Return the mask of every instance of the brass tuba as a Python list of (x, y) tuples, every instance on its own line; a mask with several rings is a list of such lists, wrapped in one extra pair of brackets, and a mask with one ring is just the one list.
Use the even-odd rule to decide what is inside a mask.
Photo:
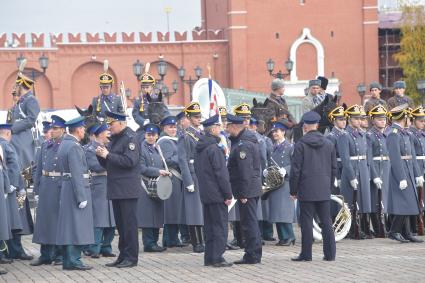
[(280, 169), (281, 168), (276, 165), (274, 165), (267, 168), (266, 167), (266, 172), (264, 180), (265, 185), (263, 187), (263, 194), (279, 188), (283, 185), (284, 181), (284, 176), (281, 174)]
[[(344, 201), (343, 197), (339, 195), (331, 195), (331, 200), (336, 202), (341, 207), (337, 215), (333, 224), (333, 228), (335, 236), (335, 241), (338, 241), (344, 239), (350, 230), (351, 224), (352, 219), (350, 210), (348, 206)], [(321, 241), (322, 239), (321, 229), (313, 218), (313, 238), (318, 241)]]

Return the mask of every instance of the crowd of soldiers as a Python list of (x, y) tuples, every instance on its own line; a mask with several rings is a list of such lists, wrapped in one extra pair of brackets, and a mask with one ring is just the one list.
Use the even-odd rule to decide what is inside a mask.
[[(134, 104), (132, 116), (140, 128), (135, 132), (127, 127), (125, 108), (122, 98), (112, 93), (113, 76), (106, 71), (99, 76), (101, 94), (93, 98), (92, 107), (97, 122), (86, 128), (84, 116), (67, 121), (57, 115), (42, 123), (44, 136), (36, 140), (34, 126), (40, 109), (31, 88), (35, 82), (19, 72), (13, 92), (14, 105), (8, 112), (7, 122), (0, 125), (0, 178), (5, 197), (0, 199), (0, 238), (3, 242), (0, 263), (11, 263), (14, 259), (33, 260), (22, 247), (21, 236), (33, 233), (33, 242), (40, 245), (40, 255), (31, 265), (62, 265), (64, 270), (87, 270), (92, 268), (81, 261), (81, 254), (94, 258), (115, 256), (111, 245), (117, 228), (119, 236), (119, 255), (115, 261), (106, 265), (123, 268), (137, 265), (139, 248), (137, 232), (141, 229), (144, 252), (163, 252), (168, 248), (183, 247), (191, 244), (194, 253), (205, 253), (204, 262), (206, 266), (224, 267), (232, 265), (223, 259), (225, 249), (245, 248), (245, 255), (235, 264), (255, 264), (261, 262), (263, 241), (277, 241), (273, 236), (273, 223), (278, 235), (277, 246), (292, 246), (296, 241), (292, 224), (297, 222), (295, 195), (291, 196), (290, 179), (294, 145), (289, 134), (296, 123), (284, 98), (284, 84), (282, 80), (273, 80), (270, 94), (264, 105), (273, 111), (275, 119), (267, 133), (263, 122), (252, 117), (250, 105), (243, 103), (235, 107), (232, 114), (228, 114), (225, 107), (218, 107), (216, 115), (201, 122), (201, 106), (196, 102), (189, 103), (178, 116), (172, 116), (167, 109), (158, 125), (151, 122), (148, 113), (149, 104), (159, 97), (154, 92), (156, 80), (147, 70), (140, 76), (141, 94)], [(332, 189), (334, 194), (342, 194), (353, 212), (353, 222), (349, 237), (355, 239), (384, 235), (401, 242), (422, 242), (413, 235), (418, 232), (416, 224), (422, 211), (420, 195), (425, 167), (425, 112), (422, 106), (414, 108), (411, 99), (404, 95), (405, 82), (395, 82), (395, 96), (386, 103), (379, 97), (380, 85), (373, 82), (370, 87), (372, 97), (365, 105), (337, 106), (327, 114), (334, 127), (325, 135), (335, 146), (338, 168)], [(323, 102), (326, 95), (326, 77), (310, 81), (307, 95), (303, 102), (305, 113)], [(163, 201), (152, 195), (149, 185), (160, 176), (171, 177), (172, 195)], [(26, 195), (27, 186), (21, 172), (33, 167), (34, 199), (37, 205), (34, 224)], [(284, 183), (263, 195), (262, 186), (270, 166), (276, 166)], [(232, 227), (234, 240), (227, 242), (228, 221)], [(81, 142), (87, 133), (91, 141), (82, 147)]]

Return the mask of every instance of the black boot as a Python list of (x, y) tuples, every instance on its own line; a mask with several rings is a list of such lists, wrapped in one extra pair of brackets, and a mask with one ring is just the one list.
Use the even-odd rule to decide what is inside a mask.
[(362, 217), (363, 229), (366, 239), (373, 239), (374, 237), (371, 231), (370, 226), (370, 219), (369, 214), (365, 213), (366, 214), (362, 214)]
[(195, 226), (191, 225), (190, 227), (189, 225), (189, 231), (191, 242), (193, 248), (193, 252), (197, 253), (201, 253), (204, 252), (204, 248), (200, 243), (199, 238), (198, 240), (197, 226)]
[(203, 238), (203, 227), (201, 226), (196, 226), (197, 239), (198, 239), (199, 250), (201, 250), (201, 252), (204, 252), (205, 248)]

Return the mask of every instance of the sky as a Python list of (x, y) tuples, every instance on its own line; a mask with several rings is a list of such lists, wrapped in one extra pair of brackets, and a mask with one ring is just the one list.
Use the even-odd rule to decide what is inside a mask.
[(33, 32), (37, 33), (44, 32), (56, 33), (61, 32), (123, 32), (140, 31), (144, 32), (155, 31), (167, 32), (167, 16), (164, 10), (170, 6), (169, 21), (171, 31), (187, 31), (201, 25), (201, 13), (200, 0), (74, 0), (8, 0), (2, 2), (0, 13), (0, 34), (14, 32), (20, 33), (27, 32)]

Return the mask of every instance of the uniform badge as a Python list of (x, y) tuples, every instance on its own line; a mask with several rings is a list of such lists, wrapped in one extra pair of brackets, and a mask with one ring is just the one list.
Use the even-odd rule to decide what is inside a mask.
[(398, 131), (397, 127), (396, 129), (395, 127), (393, 130), (393, 133), (397, 133)]
[(135, 144), (133, 143), (129, 143), (129, 148), (132, 152), (135, 148)]
[(245, 159), (246, 157), (246, 152), (244, 151), (240, 151), (240, 159)]

